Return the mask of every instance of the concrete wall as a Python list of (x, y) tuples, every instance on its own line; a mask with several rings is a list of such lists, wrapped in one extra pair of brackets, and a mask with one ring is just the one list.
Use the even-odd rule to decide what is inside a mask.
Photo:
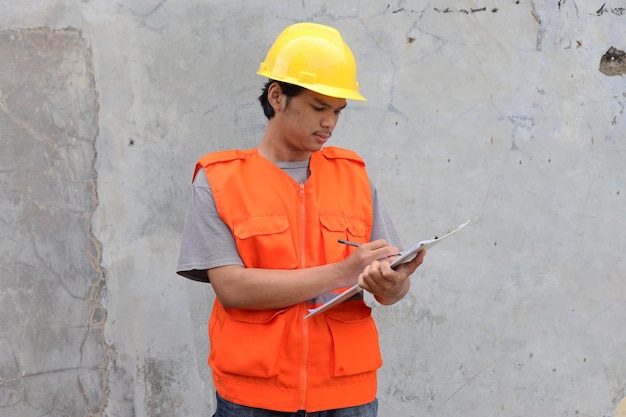
[(469, 218), (473, 223), (451, 240), (433, 249), (414, 277), (410, 295), (393, 307), (373, 306), (380, 326), (384, 361), (379, 388), (380, 416), (610, 416), (626, 393), (625, 328), (626, 169), (626, 57), (626, 4), (622, 1), (447, 0), (343, 1), (107, 0), (0, 0), (0, 417), (61, 416), (210, 416), (215, 403), (208, 366), (206, 326), (214, 294), (208, 285), (186, 281), (174, 274), (193, 164), (202, 153), (218, 149), (255, 146), (264, 130), (264, 120), (256, 99), (263, 81), (255, 73), (275, 35), (290, 23), (306, 19), (339, 27), (357, 58), (361, 89), (368, 103), (348, 103), (332, 144), (353, 148), (364, 157), (407, 245)]

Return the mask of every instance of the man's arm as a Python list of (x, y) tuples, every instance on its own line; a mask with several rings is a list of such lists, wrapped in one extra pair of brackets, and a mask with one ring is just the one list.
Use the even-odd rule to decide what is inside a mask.
[(367, 266), (379, 259), (384, 259), (397, 255), (399, 249), (389, 245), (383, 240), (378, 240), (361, 245), (355, 250), (343, 261), (331, 264), (308, 268), (292, 270), (283, 270), (248, 268), (237, 265), (230, 265), (213, 268), (207, 271), (208, 276), (221, 303), (226, 307), (248, 309), (271, 309), (288, 307), (313, 298), (336, 289), (354, 285), (359, 280), (359, 276)]

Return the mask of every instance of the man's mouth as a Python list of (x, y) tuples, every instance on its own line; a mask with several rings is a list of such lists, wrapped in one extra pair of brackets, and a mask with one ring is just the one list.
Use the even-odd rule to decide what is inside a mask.
[(331, 132), (323, 131), (317, 131), (319, 132), (315, 132), (315, 136), (325, 141), (326, 141), (330, 138), (332, 134)]

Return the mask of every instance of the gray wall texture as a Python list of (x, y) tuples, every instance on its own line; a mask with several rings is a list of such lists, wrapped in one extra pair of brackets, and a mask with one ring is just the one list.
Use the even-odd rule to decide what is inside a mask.
[(194, 162), (203, 154), (217, 149), (254, 147), (264, 131), (264, 118), (256, 99), (264, 80), (254, 74), (277, 33), (291, 23), (308, 20), (339, 27), (357, 58), (361, 91), (370, 101), (349, 104), (333, 137), (333, 144), (354, 149), (362, 155), (407, 245), (471, 218), (469, 227), (432, 250), (414, 277), (410, 294), (391, 308), (373, 304), (381, 335), (384, 363), (378, 384), (381, 417), (430, 416), (613, 416), (626, 391), (626, 259), (626, 169), (626, 1), (534, 0), (251, 1), (201, 0), (0, 0), (0, 417), (71, 416), (211, 416), (215, 396), (207, 363), (207, 321), (214, 296), (209, 285), (186, 281), (174, 274)]

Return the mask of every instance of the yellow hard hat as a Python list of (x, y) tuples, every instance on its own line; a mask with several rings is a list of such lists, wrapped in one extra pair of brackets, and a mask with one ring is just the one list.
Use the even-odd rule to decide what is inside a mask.
[(358, 91), (358, 83), (356, 77), (356, 64), (353, 54), (343, 39), (339, 31), (332, 27), (320, 24), (304, 22), (295, 24), (288, 27), (277, 37), (260, 66), (257, 74), (274, 80), (297, 85), (324, 95), (332, 97), (367, 101)]

